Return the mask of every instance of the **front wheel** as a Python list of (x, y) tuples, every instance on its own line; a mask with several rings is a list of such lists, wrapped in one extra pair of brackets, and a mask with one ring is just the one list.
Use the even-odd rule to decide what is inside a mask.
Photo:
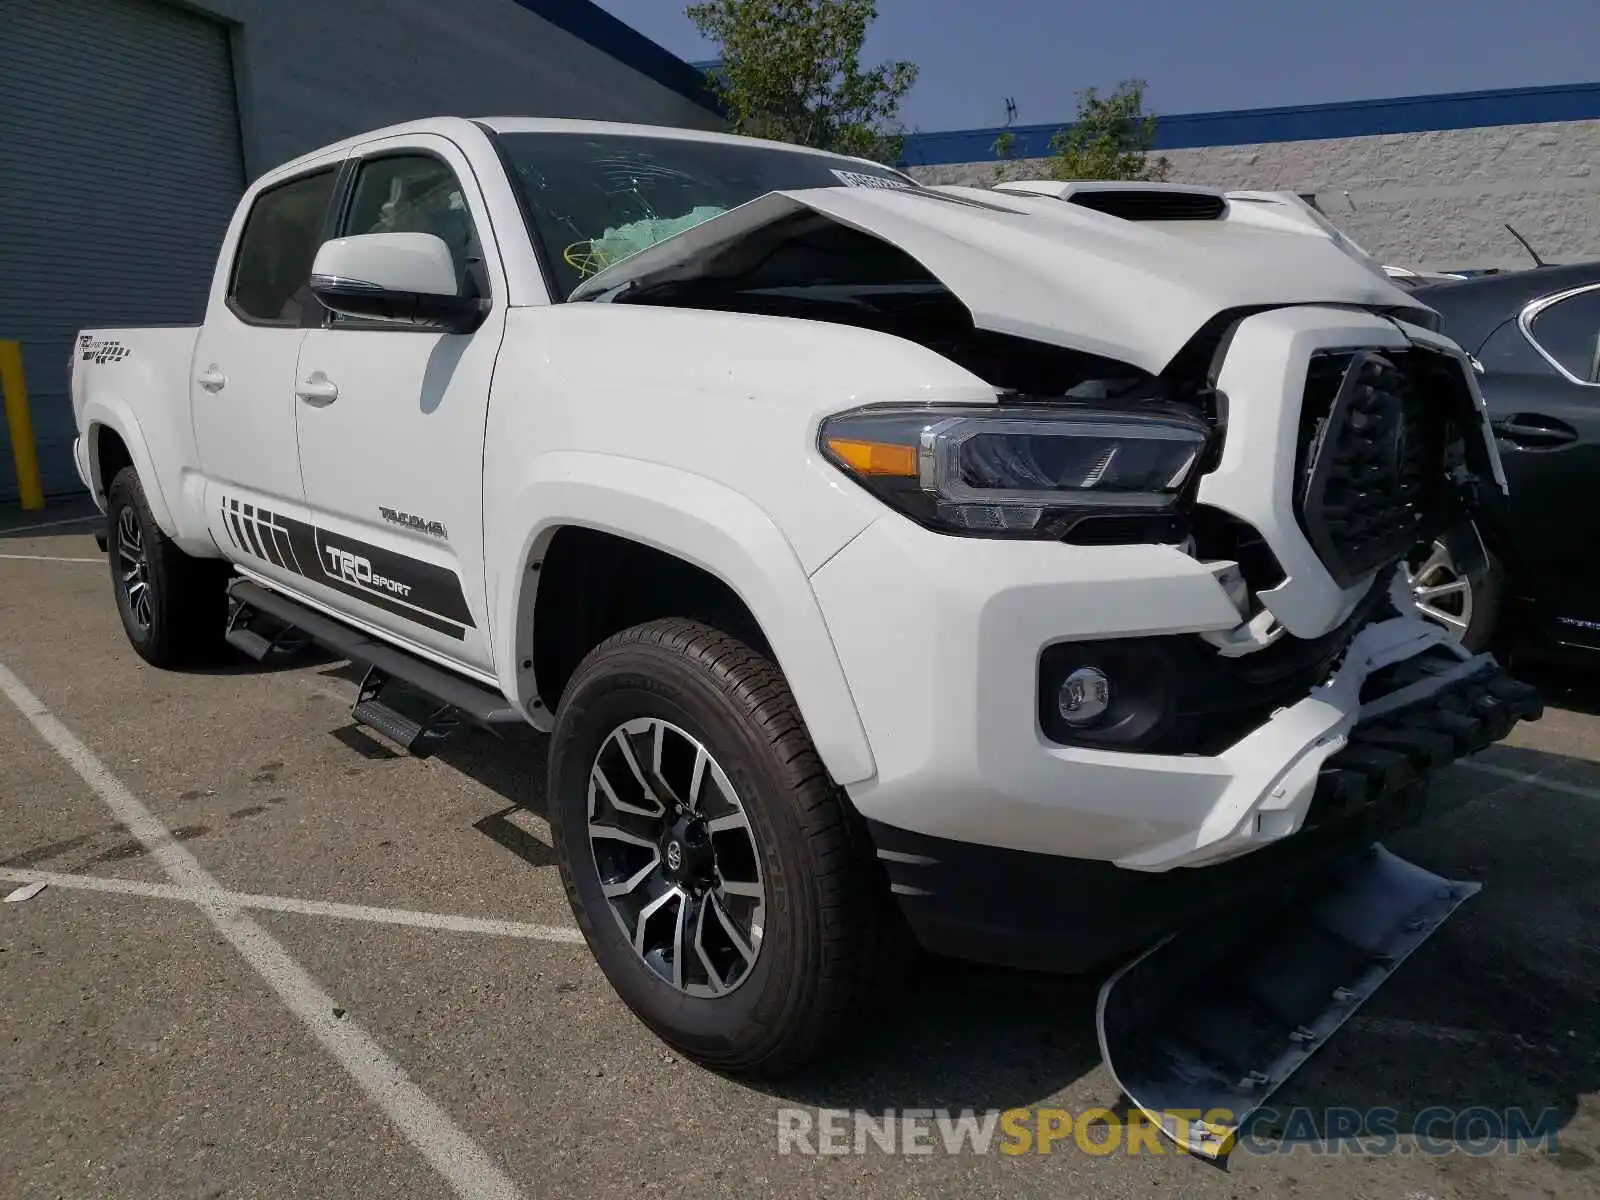
[(667, 619), (625, 630), (589, 653), (563, 693), (553, 733), (549, 788), (551, 828), (569, 901), (597, 962), (625, 1003), (662, 1039), (703, 1065), (731, 1072), (778, 1075), (814, 1057), (860, 1014), (898, 937), (892, 901), (859, 817), (824, 771), (781, 674), (773, 663), (728, 634), (687, 620)]

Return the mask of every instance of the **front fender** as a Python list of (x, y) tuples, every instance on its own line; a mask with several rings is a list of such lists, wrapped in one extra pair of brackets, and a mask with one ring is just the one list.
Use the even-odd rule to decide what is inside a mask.
[(870, 746), (842, 667), (805, 570), (792, 545), (767, 513), (741, 494), (704, 477), (654, 463), (578, 451), (541, 455), (501, 516), (503, 535), (488, 538), (489, 587), (496, 604), (497, 660), (502, 687), (528, 712), (538, 693), (532, 665), (532, 620), (538, 576), (531, 568), (560, 527), (574, 524), (628, 538), (692, 563), (726, 582), (754, 614), (787, 680), (818, 753), (836, 783), (845, 785), (870, 779), (876, 771)]

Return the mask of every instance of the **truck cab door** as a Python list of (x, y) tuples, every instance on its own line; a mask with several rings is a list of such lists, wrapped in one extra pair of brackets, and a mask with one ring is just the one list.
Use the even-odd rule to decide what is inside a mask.
[(290, 537), (304, 506), (297, 440), (294, 372), (307, 330), (322, 320), (323, 309), (308, 290), (314, 256), (325, 236), (340, 163), (333, 161), (262, 190), (252, 201), (239, 226), (230, 261), (218, 271), (206, 320), (196, 342), (190, 380), (192, 420), (211, 536), (227, 555), (246, 569), (298, 588), (301, 574)]
[(336, 236), (384, 232), (423, 232), (440, 236), (450, 248), (462, 290), (472, 289), (492, 303), (487, 319), (471, 333), (457, 334), (332, 314), (301, 343), (293, 387), (304, 497), (312, 521), (320, 571), (313, 575), (310, 594), (443, 664), (492, 680), (493, 664), (483, 581), (482, 469), (486, 416), (493, 369), (504, 329), (507, 289), (483, 198), (466, 157), (450, 140), (435, 135), (406, 135), (360, 146), (347, 167)]

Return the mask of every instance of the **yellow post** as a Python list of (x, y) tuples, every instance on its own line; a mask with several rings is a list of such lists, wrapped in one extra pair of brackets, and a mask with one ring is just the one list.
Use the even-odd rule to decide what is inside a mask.
[(43, 509), (44, 504), (22, 360), (20, 343), (13, 340), (0, 340), (0, 390), (3, 394), (6, 420), (9, 430), (13, 461), (23, 508), (27, 510)]

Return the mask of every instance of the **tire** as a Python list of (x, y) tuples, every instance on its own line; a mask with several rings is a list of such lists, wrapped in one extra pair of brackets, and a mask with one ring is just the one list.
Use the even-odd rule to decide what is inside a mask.
[(1500, 620), (1506, 589), (1506, 576), (1501, 562), (1491, 553), (1488, 557), (1488, 566), (1483, 578), (1473, 586), (1474, 617), (1462, 639), (1463, 646), (1475, 654), (1502, 645), (1505, 639)]
[[(560, 869), (572, 910), (601, 969), (628, 1007), (664, 1041), (703, 1066), (732, 1074), (774, 1076), (790, 1072), (826, 1051), (848, 1025), (859, 1027), (865, 1009), (884, 996), (909, 942), (860, 817), (825, 772), (778, 667), (737, 638), (702, 624), (674, 617), (630, 628), (600, 645), (584, 659), (564, 691), (556, 716), (549, 767), (549, 816)], [(648, 943), (663, 942), (652, 966), (634, 947), (638, 913), (670, 880), (673, 841), (656, 841), (656, 850), (591, 836), (591, 779), (598, 768), (612, 792), (596, 787), (594, 822), (647, 833), (656, 826), (611, 806), (610, 795), (644, 812), (651, 797), (626, 765), (617, 731), (631, 723), (633, 755), (662, 802), (692, 792), (692, 740), (710, 755), (698, 793), (689, 795), (705, 818), (739, 808), (746, 822), (710, 836), (717, 878), (732, 877), (731, 888), (756, 886), (763, 900), (725, 893), (718, 902), (729, 924), (714, 920), (716, 886), (694, 901), (695, 884), (686, 881), (645, 924)], [(657, 870), (613, 906), (603, 891), (601, 856), (613, 884), (646, 867), (653, 852)], [(702, 959), (686, 939), (669, 945), (682, 908), (685, 928), (698, 928), (696, 912), (708, 920)], [(737, 925), (754, 957), (751, 963), (725, 931)], [(684, 833), (683, 870), (689, 873), (693, 828)], [(662, 744), (660, 777), (651, 762), (658, 735)], [(730, 800), (717, 778), (717, 768), (735, 796)]]
[(154, 521), (137, 470), (127, 466), (115, 476), (108, 491), (107, 523), (108, 555), (112, 585), (123, 627), (133, 649), (147, 662), (163, 669), (199, 662), (218, 654), (223, 643), (226, 614), (226, 566), (214, 561), (193, 558), (179, 549)]

